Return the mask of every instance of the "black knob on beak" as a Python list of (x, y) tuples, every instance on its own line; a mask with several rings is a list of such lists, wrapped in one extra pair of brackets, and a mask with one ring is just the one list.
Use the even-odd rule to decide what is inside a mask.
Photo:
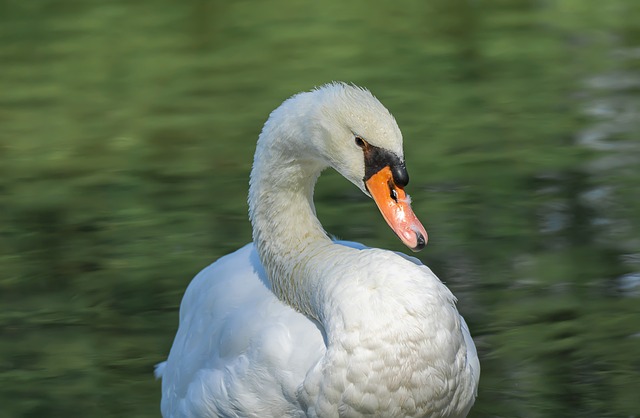
[(392, 173), (394, 182), (397, 186), (401, 187), (405, 187), (409, 181), (409, 177), (404, 161), (397, 163), (390, 166)]

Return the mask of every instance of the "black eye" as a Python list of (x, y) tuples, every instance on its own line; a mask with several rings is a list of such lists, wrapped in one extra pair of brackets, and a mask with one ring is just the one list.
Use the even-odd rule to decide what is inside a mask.
[(366, 142), (359, 136), (356, 135), (355, 138), (355, 142), (359, 147), (364, 148), (366, 146)]
[(390, 196), (397, 204), (398, 200), (398, 195), (395, 189), (394, 188), (390, 188)]

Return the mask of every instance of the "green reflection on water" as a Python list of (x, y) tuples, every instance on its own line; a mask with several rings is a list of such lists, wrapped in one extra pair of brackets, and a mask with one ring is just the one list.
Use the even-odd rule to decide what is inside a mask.
[[(368, 2), (280, 2), (146, 1), (78, 2), (0, 2), (0, 188), (0, 417), (158, 416), (160, 390), (151, 370), (168, 352), (177, 324), (177, 310), (184, 289), (197, 270), (251, 239), (245, 204), (248, 173), (255, 141), (267, 114), (289, 95), (335, 79), (368, 86), (396, 116), (404, 133), (414, 208), (430, 231), (430, 244), (420, 256), (452, 288), (477, 340), (483, 368), (479, 397), (471, 416), (628, 416), (640, 413), (639, 309), (633, 273), (640, 271), (640, 213), (637, 133), (639, 129), (640, 7), (635, 0), (593, 1), (401, 1), (373, 6)], [(330, 233), (373, 246), (404, 250), (367, 199), (335, 174), (327, 173), (317, 188), (318, 215)], [(621, 276), (630, 278), (630, 290), (620, 290)]]

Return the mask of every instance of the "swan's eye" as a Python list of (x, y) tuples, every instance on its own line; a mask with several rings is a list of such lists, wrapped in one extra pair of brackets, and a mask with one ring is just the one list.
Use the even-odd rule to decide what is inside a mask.
[(398, 200), (398, 195), (395, 189), (396, 188), (394, 188), (390, 186), (390, 195), (391, 199), (393, 199), (397, 204)]
[(357, 145), (362, 148), (365, 148), (366, 144), (366, 143), (361, 137), (356, 135), (355, 137), (355, 141), (356, 145)]

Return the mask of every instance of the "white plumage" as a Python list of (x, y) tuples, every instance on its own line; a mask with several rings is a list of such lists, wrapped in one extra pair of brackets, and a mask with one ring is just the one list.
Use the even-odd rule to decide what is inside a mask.
[[(250, 417), (465, 417), (474, 402), (480, 371), (478, 357), (466, 324), (455, 308), (455, 297), (428, 268), (413, 257), (351, 243), (330, 241), (317, 220), (312, 199), (314, 183), (324, 167), (331, 166), (381, 204), (367, 176), (372, 161), (386, 161), (383, 157), (369, 158), (372, 152), (389, 157), (390, 168), (404, 167), (402, 137), (393, 117), (367, 90), (335, 82), (310, 92), (293, 96), (272, 113), (259, 138), (251, 178), (249, 204), (255, 242), (223, 257), (199, 273), (189, 286), (181, 303), (179, 328), (167, 361), (157, 366), (156, 375), (162, 378), (162, 413), (165, 418)], [(389, 188), (403, 194), (396, 200), (399, 225), (385, 217), (402, 241), (419, 249), (421, 225), (410, 219), (408, 197), (404, 195), (400, 177), (389, 177)]]

